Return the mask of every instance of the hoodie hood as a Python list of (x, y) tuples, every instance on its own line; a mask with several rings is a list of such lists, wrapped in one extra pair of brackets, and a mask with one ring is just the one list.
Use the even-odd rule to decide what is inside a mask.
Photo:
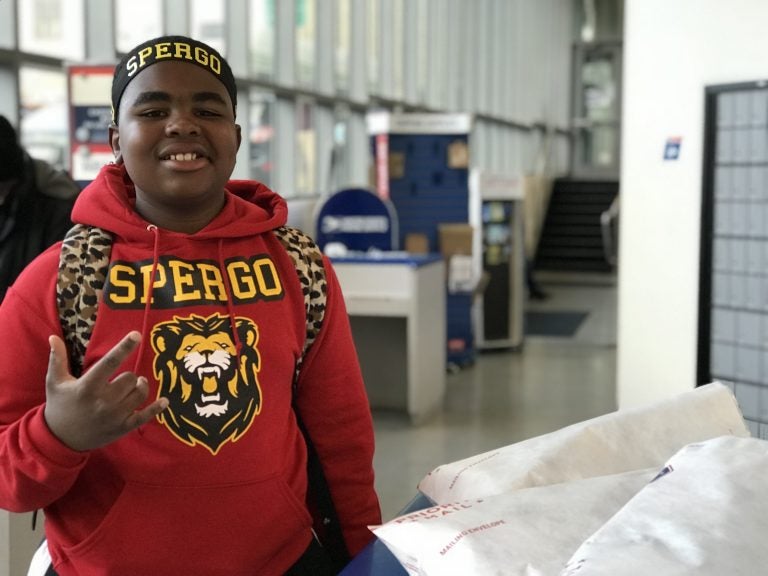
[[(102, 167), (96, 178), (80, 194), (71, 213), (73, 222), (102, 228), (127, 241), (136, 242), (148, 242), (146, 231), (149, 223), (135, 211), (135, 188), (122, 164), (109, 164)], [(255, 181), (245, 180), (230, 180), (226, 186), (226, 202), (220, 213), (203, 229), (191, 235), (164, 230), (162, 235), (179, 235), (198, 240), (229, 239), (251, 236), (283, 226), (287, 220), (287, 205), (284, 199), (264, 185)]]

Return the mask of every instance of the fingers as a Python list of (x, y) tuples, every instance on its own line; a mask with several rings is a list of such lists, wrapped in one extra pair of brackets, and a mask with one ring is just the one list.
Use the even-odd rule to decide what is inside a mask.
[(132, 372), (124, 372), (108, 383), (108, 386), (103, 387), (102, 392), (103, 396), (111, 398), (116, 402), (124, 403), (133, 409), (144, 403), (148, 395), (148, 385), (145, 377), (136, 377)]
[(109, 379), (116, 370), (121, 366), (123, 362), (136, 348), (141, 339), (140, 333), (136, 331), (132, 331), (125, 336), (108, 352), (91, 367), (87, 374), (87, 379), (92, 382), (99, 383)]
[(160, 398), (148, 406), (140, 410), (139, 409), (146, 401), (149, 395), (149, 385), (147, 380), (144, 376), (136, 377), (129, 373), (124, 373), (119, 376), (109, 384), (108, 388), (112, 393), (112, 398), (115, 403), (120, 405), (123, 412), (129, 414), (128, 421), (136, 414), (142, 413), (148, 410), (153, 413), (148, 415), (147, 421), (166, 408), (168, 404), (168, 400), (164, 398)]
[(56, 383), (71, 379), (72, 377), (69, 371), (66, 347), (62, 339), (57, 336), (53, 335), (49, 337), (50, 352), (47, 377), (48, 383)]
[(124, 410), (126, 410), (128, 414), (124, 422), (124, 427), (126, 432), (144, 425), (150, 421), (167, 408), (169, 401), (163, 397), (156, 400), (142, 409), (137, 409), (145, 402), (149, 392), (148, 380), (144, 377), (139, 377), (130, 388), (126, 387), (125, 394), (122, 402)]
[(126, 421), (126, 425), (129, 430), (137, 428), (148, 423), (168, 407), (168, 400), (165, 398), (160, 398), (141, 410), (133, 412)]
[(70, 373), (65, 343), (58, 335), (49, 337), (50, 352), (48, 370), (46, 378), (46, 419), (53, 432), (66, 444), (76, 450), (86, 450), (100, 447), (149, 422), (168, 407), (167, 398), (160, 398), (144, 406), (149, 396), (149, 384), (146, 378), (129, 371), (114, 375), (135, 350), (141, 339), (140, 332), (132, 331), (127, 334), (82, 376), (76, 380)]

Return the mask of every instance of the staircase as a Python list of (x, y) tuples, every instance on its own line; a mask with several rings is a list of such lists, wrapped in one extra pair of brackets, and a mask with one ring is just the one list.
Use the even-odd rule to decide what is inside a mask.
[(612, 272), (613, 267), (606, 258), (601, 221), (601, 214), (608, 209), (618, 194), (619, 186), (618, 181), (583, 181), (564, 178), (555, 180), (549, 205), (538, 244), (534, 264), (534, 270), (573, 272)]

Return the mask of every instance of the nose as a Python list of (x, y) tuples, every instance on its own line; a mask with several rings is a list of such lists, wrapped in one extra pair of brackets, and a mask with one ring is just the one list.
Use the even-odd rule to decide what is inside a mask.
[(170, 136), (184, 136), (197, 135), (201, 132), (195, 116), (191, 113), (180, 111), (176, 111), (170, 115), (166, 124), (166, 133)]

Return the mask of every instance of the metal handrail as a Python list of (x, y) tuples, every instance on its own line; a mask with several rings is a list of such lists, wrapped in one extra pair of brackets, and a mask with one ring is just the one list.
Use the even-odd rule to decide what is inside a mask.
[(603, 246), (605, 259), (611, 266), (616, 267), (618, 260), (618, 230), (620, 209), (619, 196), (617, 195), (612, 202), (608, 209), (601, 213), (600, 218)]

